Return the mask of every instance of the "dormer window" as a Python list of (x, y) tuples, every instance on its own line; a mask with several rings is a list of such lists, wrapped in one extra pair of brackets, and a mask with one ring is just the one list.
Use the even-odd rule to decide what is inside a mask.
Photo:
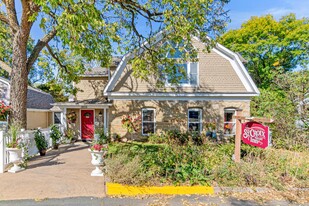
[[(168, 51), (165, 56), (165, 58), (172, 59), (174, 59), (176, 63), (175, 64), (175, 71), (173, 77), (168, 75), (166, 77), (166, 85), (169, 86), (177, 85), (184, 86), (197, 86), (198, 84), (198, 63), (196, 62), (182, 62), (182, 54), (187, 53), (191, 50), (189, 46), (181, 46), (168, 42), (164, 44), (169, 44), (172, 48), (168, 50)], [(179, 47), (182, 47), (183, 51), (180, 51)]]

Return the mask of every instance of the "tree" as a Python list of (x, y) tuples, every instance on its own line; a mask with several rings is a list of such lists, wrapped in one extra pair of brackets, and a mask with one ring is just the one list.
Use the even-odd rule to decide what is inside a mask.
[(65, 87), (61, 82), (57, 82), (54, 80), (55, 81), (50, 81), (46, 83), (38, 85), (37, 88), (41, 89), (41, 90), (51, 94), (56, 102), (64, 102), (68, 101), (68, 96), (65, 95), (65, 92), (64, 87)]
[[(178, 1), (170, 0), (149, 0), (145, 1), (129, 0), (74, 0), (20, 0), (19, 5), (13, 0), (0, 0), (0, 21), (5, 24), (5, 39), (9, 39), (8, 46), (12, 51), (11, 60), (3, 58), (0, 59), (1, 68), (11, 68), (11, 91), (12, 121), (26, 128), (26, 100), (28, 80), (28, 75), (43, 49), (47, 50), (60, 69), (58, 72), (64, 77), (72, 78), (86, 70), (82, 61), (99, 60), (104, 67), (111, 61), (111, 53), (115, 52), (112, 45), (116, 43), (121, 51), (134, 49), (140, 45), (151, 54), (147, 59), (160, 59), (159, 54), (146, 44), (141, 45), (144, 40), (150, 42), (157, 31), (164, 29), (165, 37), (177, 43), (187, 39), (192, 35), (199, 36), (203, 42), (208, 42), (207, 33), (211, 33), (215, 38), (224, 26), (226, 21), (226, 13), (223, 7), (229, 0), (182, 0)], [(35, 22), (38, 22), (45, 35), (36, 43), (31, 51), (27, 54), (27, 46), (32, 28)], [(74, 62), (68, 60), (67, 56), (74, 57)], [(19, 16), (16, 12), (17, 8), (22, 11)]]
[(232, 50), (241, 54), (248, 62), (246, 66), (257, 85), (261, 88), (268, 88), (276, 75), (285, 72), (290, 71), (298, 66), (307, 67), (309, 60), (309, 18), (296, 19), (294, 13), (281, 18), (278, 22), (272, 15), (268, 15), (260, 17), (251, 17), (251, 19), (242, 24), (241, 28), (236, 30), (231, 30), (224, 34), (219, 40), (220, 43)]

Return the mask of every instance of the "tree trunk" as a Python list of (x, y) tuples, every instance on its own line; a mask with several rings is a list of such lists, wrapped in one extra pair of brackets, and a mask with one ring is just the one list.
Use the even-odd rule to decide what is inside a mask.
[(26, 129), (27, 123), (27, 94), (28, 82), (27, 59), (27, 52), (26, 48), (27, 44), (27, 39), (28, 41), (27, 35), (22, 35), (21, 31), (19, 31), (15, 34), (13, 43), (12, 66), (11, 80), (10, 97), (11, 104), (12, 108), (11, 117), (11, 123), (19, 125), (22, 128)]

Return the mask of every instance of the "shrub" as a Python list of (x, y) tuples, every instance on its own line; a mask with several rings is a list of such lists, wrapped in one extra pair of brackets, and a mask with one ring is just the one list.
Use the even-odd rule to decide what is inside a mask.
[(304, 187), (309, 187), (309, 180), (308, 176), (309, 170), (308, 151), (302, 152), (294, 152), (286, 150), (269, 148), (265, 150), (247, 145), (242, 145), (241, 150), (242, 157), (241, 162), (237, 164), (231, 159), (234, 152), (234, 144), (225, 144), (219, 145), (214, 143), (208, 142), (200, 146), (195, 145), (192, 141), (185, 145), (152, 144), (130, 143), (120, 143), (110, 145), (109, 155), (106, 163), (109, 169), (108, 174), (112, 176), (112, 181), (130, 184), (136, 184), (143, 185), (148, 184), (152, 185), (165, 184), (189, 184), (193, 185), (198, 184), (206, 185), (235, 186), (250, 186), (273, 187), (281, 189), (287, 186)]
[(45, 138), (45, 137), (42, 132), (38, 129), (38, 131), (37, 129), (34, 135), (34, 139), (36, 144), (36, 146), (39, 151), (46, 150), (48, 146), (48, 144)]
[(52, 142), (53, 146), (54, 146), (59, 143), (59, 141), (62, 135), (61, 131), (60, 131), (58, 126), (56, 125), (52, 125), (51, 130), (50, 137), (52, 140)]

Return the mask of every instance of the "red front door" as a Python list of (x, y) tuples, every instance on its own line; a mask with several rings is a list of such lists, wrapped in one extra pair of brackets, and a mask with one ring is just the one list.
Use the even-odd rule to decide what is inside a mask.
[(92, 110), (81, 110), (81, 132), (82, 140), (86, 140), (93, 139), (94, 135), (94, 111)]

